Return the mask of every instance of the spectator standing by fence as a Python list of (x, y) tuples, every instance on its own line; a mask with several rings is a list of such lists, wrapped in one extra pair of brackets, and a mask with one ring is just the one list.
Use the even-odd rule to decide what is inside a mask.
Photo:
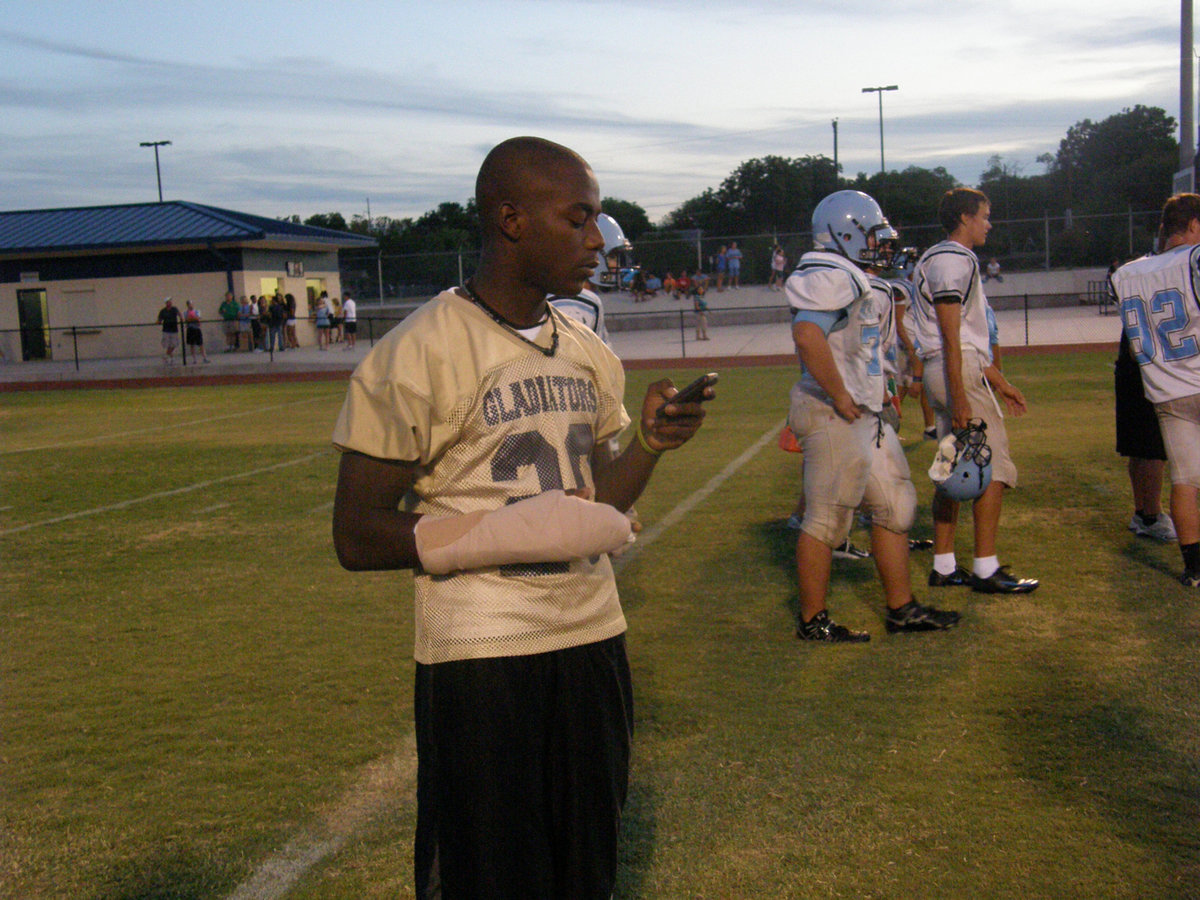
[(344, 296), (342, 307), (343, 326), (346, 345), (344, 350), (353, 350), (356, 344), (357, 324), (356, 302), (348, 292)]
[(271, 309), (279, 295), (275, 294), (269, 301), (265, 296), (261, 299), (258, 319), (260, 327), (261, 341), (258, 346), (265, 352), (268, 350), (268, 342), (270, 334), (271, 318)]
[(222, 319), (222, 328), (225, 340), (225, 346), (224, 353), (235, 352), (238, 346), (238, 317), (240, 308), (231, 291), (227, 291), (224, 299), (220, 305), (218, 311)]
[(331, 319), (329, 307), (324, 296), (318, 299), (314, 316), (318, 340), (318, 350), (323, 351), (328, 350), (330, 337)]
[(776, 243), (772, 254), (771, 265), (771, 276), (768, 285), (768, 290), (778, 291), (782, 291), (784, 282), (787, 263), (787, 257), (782, 248)]
[(743, 252), (739, 249), (736, 241), (732, 241), (727, 252), (727, 261), (729, 281), (729, 285), (731, 289), (736, 289), (740, 287), (740, 270), (743, 257)]
[(248, 298), (243, 296), (239, 306), (238, 323), (238, 349), (245, 340), (247, 353), (253, 350), (253, 345), (251, 327), (251, 312), (256, 306), (254, 295)]
[(285, 332), (288, 313), (285, 300), (277, 294), (273, 299), (269, 309), (267, 350), (273, 353), (277, 345), (280, 353), (287, 349), (285, 337)]
[(727, 249), (726, 245), (722, 245), (714, 259), (714, 270), (716, 277), (718, 292), (723, 292), (727, 273), (728, 265)]
[(293, 294), (289, 293), (285, 295), (285, 301), (287, 312), (285, 331), (287, 349), (299, 349), (299, 344), (296, 332), (297, 303)]
[(330, 312), (330, 344), (340, 342), (342, 338), (342, 310), (340, 298), (335, 294), (331, 299), (329, 304)]
[(169, 366), (174, 364), (173, 354), (179, 343), (179, 332), (180, 312), (173, 304), (172, 299), (168, 296), (164, 301), (164, 307), (158, 312), (157, 323), (161, 325), (162, 330), (161, 341), (164, 357), (164, 363)]
[(201, 316), (189, 299), (186, 303), (186, 310), (184, 317), (186, 324), (185, 339), (186, 347), (191, 349), (193, 356), (199, 355), (205, 365), (210, 362), (204, 346), (203, 333), (201, 326)]
[(701, 280), (703, 276), (698, 271), (696, 276), (693, 280), (692, 300), (695, 313), (696, 341), (706, 341), (710, 339), (708, 334), (707, 327), (708, 322), (707, 318), (708, 306), (705, 300), (706, 282)]
[(250, 330), (249, 339), (249, 349), (254, 352), (262, 352), (263, 331), (260, 319), (260, 305), (268, 301), (264, 294), (261, 298), (251, 297), (247, 317)]

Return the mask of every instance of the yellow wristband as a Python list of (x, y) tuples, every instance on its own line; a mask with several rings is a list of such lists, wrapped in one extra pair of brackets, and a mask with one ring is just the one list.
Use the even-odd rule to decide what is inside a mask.
[(663, 451), (654, 449), (649, 445), (644, 436), (640, 420), (638, 426), (636, 433), (636, 440), (647, 453), (654, 457), (660, 456)]

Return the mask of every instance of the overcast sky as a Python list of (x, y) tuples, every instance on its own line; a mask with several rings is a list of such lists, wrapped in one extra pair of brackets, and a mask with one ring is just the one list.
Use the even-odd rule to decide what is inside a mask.
[(1070, 125), (1084, 118), (1100, 119), (1138, 103), (1161, 106), (1178, 119), (1179, 3), (1172, 0), (1039, 0), (844, 2), (829, 0), (709, 2), (705, 0), (500, 0), (416, 2), (126, 0), (122, 3), (5, 0), (0, 24), (0, 208), (12, 210), (156, 200), (154, 153), (140, 141), (172, 140), (160, 153), (164, 196), (273, 216), (334, 211), (400, 217), (419, 215), (445, 201), (466, 202), (486, 149), (509, 136), (534, 133), (569, 145), (592, 162), (603, 194), (641, 203), (655, 220), (724, 178), (743, 160), (763, 156), (833, 155), (833, 118), (839, 119), (838, 159), (849, 176), (880, 167), (878, 95), (861, 93), (864, 86), (899, 85), (882, 97), (887, 168), (944, 166), (963, 183), (974, 185), (992, 153), (1030, 175), (1044, 170), (1035, 157), (1054, 150)]

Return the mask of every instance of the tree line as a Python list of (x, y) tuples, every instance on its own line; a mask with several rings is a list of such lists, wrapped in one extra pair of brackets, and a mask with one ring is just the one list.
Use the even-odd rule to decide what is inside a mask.
[[(1175, 120), (1161, 108), (1137, 105), (1096, 122), (1086, 118), (1069, 127), (1056, 152), (1038, 156), (1043, 172), (1025, 174), (1023, 166), (993, 155), (977, 184), (991, 199), (993, 220), (1008, 224), (994, 230), (987, 253), (1020, 261), (1020, 257), (1050, 258), (1053, 265), (1099, 265), (1129, 255), (1131, 212), (1151, 213), (1169, 196), (1179, 156)], [(654, 225), (638, 203), (607, 196), (602, 207), (619, 221), (627, 236), (663, 268), (671, 253), (682, 257), (676, 267), (690, 265), (696, 254), (679, 246), (665, 256), (655, 246), (696, 244), (698, 234), (705, 249), (713, 241), (760, 236), (791, 236), (799, 251), (815, 206), (825, 195), (843, 188), (862, 190), (876, 197), (907, 240), (926, 245), (941, 237), (929, 231), (940, 196), (958, 182), (944, 167), (914, 167), (847, 178), (830, 158), (819, 154), (791, 158), (771, 155), (744, 161), (717, 186), (687, 200)], [(474, 199), (465, 203), (445, 202), (416, 219), (354, 216), (348, 221), (338, 212), (310, 215), (304, 224), (369, 235), (377, 240), (385, 257), (411, 257), (406, 272), (421, 268), (418, 258), (467, 252), (473, 257), (480, 244)], [(1142, 249), (1152, 238), (1153, 216), (1138, 217), (1136, 243)], [(430, 281), (444, 281), (445, 263), (434, 265), (430, 259)], [(1045, 246), (1047, 218), (1055, 221), (1050, 247)]]

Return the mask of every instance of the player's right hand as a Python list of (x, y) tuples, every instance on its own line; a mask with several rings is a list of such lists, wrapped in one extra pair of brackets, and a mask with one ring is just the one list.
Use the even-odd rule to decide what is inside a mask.
[(971, 417), (970, 406), (966, 402), (955, 405), (952, 417), (952, 430), (957, 431), (967, 427)]
[(858, 405), (848, 393), (843, 393), (833, 398), (834, 409), (841, 418), (848, 422), (853, 422), (860, 418), (862, 413)]

